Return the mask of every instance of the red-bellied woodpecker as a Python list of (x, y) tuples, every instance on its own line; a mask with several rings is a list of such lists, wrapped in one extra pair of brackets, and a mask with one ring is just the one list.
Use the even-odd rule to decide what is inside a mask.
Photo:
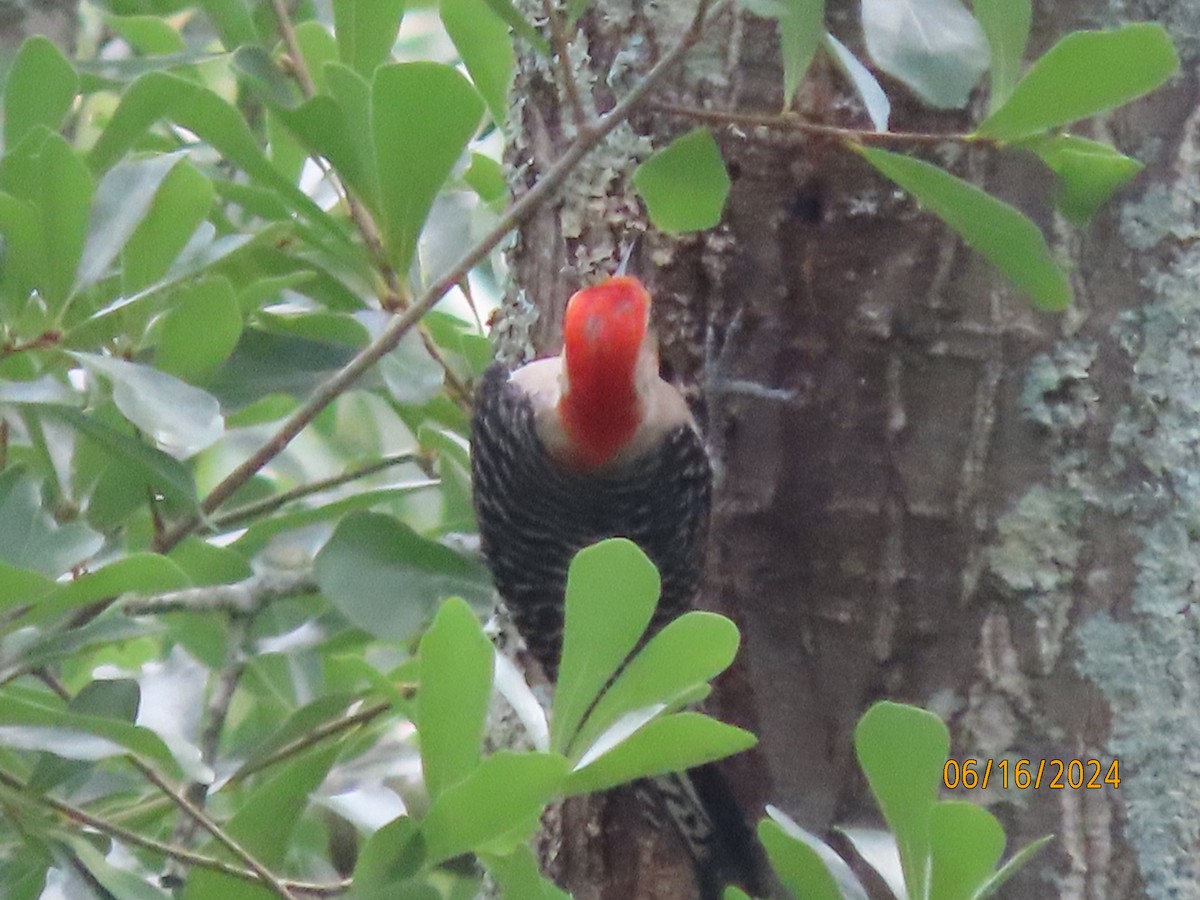
[[(621, 535), (637, 543), (660, 570), (662, 592), (651, 626), (652, 632), (691, 607), (699, 588), (710, 508), (712, 472), (700, 433), (682, 395), (660, 376), (656, 341), (650, 322), (650, 295), (637, 279), (618, 275), (574, 294), (566, 307), (562, 355), (536, 360), (510, 373), (496, 364), (483, 375), (477, 390), (472, 428), (472, 468), (474, 499), (483, 552), (508, 611), (531, 652), (551, 679), (556, 677), (562, 645), (563, 607), (568, 565), (579, 550), (602, 539)], [(686, 775), (654, 779), (636, 789), (670, 818), (696, 858), (704, 896), (717, 896), (720, 882), (730, 877), (752, 887), (755, 868), (750, 834), (722, 778), (711, 766)]]
[(570, 300), (565, 314), (563, 355), (537, 360), (510, 373), (495, 365), (484, 374), (477, 391), (472, 432), (473, 487), (483, 553), (518, 631), (551, 679), (556, 675), (560, 653), (565, 583), (569, 562), (580, 549), (607, 537), (624, 536), (638, 544), (660, 570), (663, 590), (651, 628), (659, 627), (691, 606), (698, 588), (709, 514), (712, 474), (705, 448), (682, 395), (660, 376), (656, 342), (650, 323), (650, 295), (636, 278), (620, 276), (579, 291)]

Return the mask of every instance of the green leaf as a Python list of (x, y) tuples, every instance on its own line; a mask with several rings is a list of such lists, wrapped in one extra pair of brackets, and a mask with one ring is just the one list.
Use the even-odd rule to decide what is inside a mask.
[[(132, 724), (136, 719), (140, 695), (138, 683), (131, 679), (94, 680), (85, 685), (68, 703), (68, 709), (76, 714), (106, 717)], [(79, 761), (64, 759), (49, 753), (42, 753), (36, 762), (26, 784), (30, 790), (44, 794), (86, 768)]]
[(595, 698), (634, 648), (649, 624), (660, 594), (660, 579), (656, 568), (635, 543), (623, 538), (604, 540), (579, 552), (570, 564), (565, 595), (563, 648), (553, 707), (551, 749), (560, 752), (566, 749)]
[(739, 642), (739, 632), (729, 619), (712, 613), (691, 611), (668, 623), (630, 662), (596, 704), (571, 745), (572, 757), (584, 749), (623, 715), (660, 704), (669, 707), (726, 669), (735, 657)]
[(238, 342), (242, 329), (242, 318), (232, 285), (227, 279), (218, 277), (198, 280), (181, 289), (171, 309), (164, 318), (155, 357), (156, 368), (184, 379), (192, 379), (214, 367), (228, 357)]
[(827, 32), (823, 36), (822, 41), (827, 53), (834, 64), (853, 85), (864, 105), (876, 131), (887, 132), (890, 115), (890, 101), (872, 72), (865, 66), (839, 41), (832, 35)]
[(90, 843), (88, 837), (78, 833), (72, 833), (66, 838), (71, 847), (73, 857), (87, 872), (106, 896), (118, 897), (122, 900), (164, 900), (168, 895), (147, 881), (139, 873), (119, 868), (108, 861), (103, 853)]
[(133, 424), (166, 449), (180, 455), (189, 456), (214, 443), (224, 432), (224, 421), (217, 401), (206, 392), (157, 369), (98, 354), (71, 352), (72, 356), (94, 374), (107, 378), (112, 384), (114, 402), (123, 415)]
[(518, 11), (511, 0), (485, 0), (490, 9), (510, 27), (515, 35), (523, 39), (541, 56), (548, 58), (551, 54), (551, 49), (547, 41), (528, 19)]
[(758, 837), (768, 856), (772, 868), (783, 884), (795, 897), (803, 897), (807, 900), (843, 900), (835, 879), (816, 851), (803, 841), (788, 834), (780, 824), (769, 819), (761, 819), (757, 829)]
[(928, 888), (927, 866), (930, 855), (930, 817), (937, 799), (949, 746), (949, 732), (938, 717), (919, 708), (883, 701), (875, 704), (862, 716), (855, 730), (855, 746), (858, 758), (890, 830), (896, 839), (910, 897), (926, 897)]
[(973, 186), (926, 162), (874, 148), (856, 147), (857, 151), (883, 174), (911, 193), (1010, 279), (1017, 286), (1028, 293), (1038, 308), (1054, 311), (1065, 309), (1071, 302), (1071, 290), (1065, 275), (1054, 261), (1040, 231), (1035, 224), (1015, 209)]
[(380, 828), (366, 841), (358, 858), (353, 875), (354, 892), (352, 897), (356, 899), (382, 900), (396, 896), (395, 886), (416, 874), (424, 861), (424, 842), (414, 821), (405, 815)]
[(780, 5), (787, 10), (777, 16), (784, 74), (784, 109), (790, 107), (796, 91), (806, 74), (824, 33), (825, 0), (782, 0)]
[[(281, 768), (274, 776), (258, 786), (241, 800), (238, 811), (224, 826), (225, 832), (265, 866), (275, 870), (284, 862), (303, 814), (309, 803), (309, 795), (320, 786), (337, 757), (340, 747), (335, 744), (319, 747), (302, 755)], [(236, 897), (245, 889), (245, 882), (222, 873), (198, 869), (189, 874), (183, 897), (187, 900), (217, 896)], [(210, 844), (208, 851), (228, 858), (228, 852), (220, 845)], [(257, 888), (255, 892), (269, 898), (265, 889)]]
[(161, 492), (171, 500), (195, 509), (198, 505), (196, 487), (189, 470), (177, 460), (163, 452), (116, 430), (70, 407), (53, 405), (38, 405), (37, 409), (40, 413), (61, 419), (96, 442), (122, 464), (139, 470), (145, 485), (154, 491)]
[(467, 777), (479, 763), (485, 722), (490, 699), (494, 664), (494, 650), (470, 608), (462, 600), (452, 599), (444, 604), (420, 644), (421, 681), (417, 699), (417, 719), (425, 784), (431, 798), (435, 800), (447, 789)]
[(284, 748), (299, 740), (311, 737), (312, 733), (322, 727), (344, 718), (359, 702), (360, 698), (355, 694), (340, 693), (324, 695), (291, 713), (284, 722), (265, 739), (257, 743), (233, 776), (233, 780), (240, 780), (248, 773), (258, 771), (268, 759)]
[(509, 29), (505, 22), (493, 12), (486, 0), (440, 0), (439, 8), (443, 25), (459, 53), (475, 86), (484, 99), (490, 114), (497, 125), (503, 126), (507, 114), (508, 96), (514, 75), (515, 55)]
[(441, 544), (425, 539), (390, 516), (371, 513), (354, 513), (345, 517), (315, 559), (315, 574), (323, 593), (353, 624), (385, 640), (402, 640), (413, 636), (439, 602), (453, 595), (484, 603), (492, 593), (487, 577), (477, 565)]
[(1179, 69), (1179, 58), (1164, 28), (1156, 23), (1137, 23), (1112, 31), (1075, 32), (1066, 36), (1035, 62), (1004, 104), (994, 111), (976, 130), (975, 136), (1003, 142), (1010, 142), (1042, 133), (1119, 106), (1159, 87)]
[(1034, 140), (1026, 145), (1058, 176), (1056, 203), (1062, 213), (1076, 225), (1085, 225), (1111, 196), (1144, 168), (1140, 162), (1124, 155), (1109, 145), (1070, 135), (1059, 135), (1052, 138)]
[[(697, 713), (684, 712), (662, 717), (649, 722), (593, 761), (586, 756), (567, 779), (566, 792), (571, 795), (599, 791), (635, 780), (689, 769), (747, 750), (756, 744), (756, 737), (749, 732)], [(600, 748), (593, 747), (589, 755)]]
[(339, 240), (342, 232), (313, 201), (280, 173), (263, 153), (240, 112), (217, 94), (186, 79), (167, 72), (153, 72), (139, 78), (125, 91), (117, 108), (89, 154), (89, 164), (94, 171), (103, 171), (115, 164), (141, 137), (152, 124), (165, 117), (189, 130), (208, 143), (226, 160), (238, 166), (261, 186), (271, 188), (292, 208)]
[[(11, 565), (5, 562), (0, 562), (0, 611), (31, 604), (46, 594), (54, 586), (54, 581), (37, 572)], [(0, 518), (0, 528), (4, 521)]]
[[(18, 745), (27, 749), (43, 749), (65, 758), (96, 759), (120, 755), (130, 751), (159, 766), (174, 777), (178, 777), (181, 773), (170, 752), (160, 738), (150, 730), (110, 718), (73, 713), (64, 708), (23, 699), (10, 690), (0, 691), (0, 740), (10, 747)], [(80, 741), (84, 735), (102, 739), (97, 741)]]
[[(325, 79), (325, 64), (337, 61), (339, 52), (337, 39), (321, 22), (314, 19), (299, 23), (295, 28), (296, 38), (306, 65), (314, 82), (314, 87), (318, 93), (328, 93), (328, 86)], [(378, 5), (386, 6), (386, 3)]]
[(128, 41), (132, 47), (141, 54), (159, 56), (187, 52), (187, 45), (181, 34), (160, 16), (148, 15), (120, 16), (116, 15), (104, 15), (105, 24)]
[(1054, 835), (1047, 835), (1029, 844), (1016, 854), (996, 873), (982, 886), (972, 900), (983, 900), (995, 894), (998, 889), (1048, 844), (1054, 839)]
[(0, 234), (4, 238), (6, 249), (4, 256), (3, 276), (8, 288), (8, 295), (13, 298), (25, 297), (48, 280), (49, 263), (41, 219), (34, 204), (0, 192)]
[(258, 39), (252, 16), (246, 0), (200, 0), (199, 4), (205, 11), (215, 28), (225, 49), (233, 51), (244, 45), (257, 43)]
[(980, 25), (958, 0), (862, 0), (863, 32), (868, 52), (881, 70), (906, 84), (927, 104), (940, 109), (959, 109), (966, 105), (972, 89), (988, 66), (988, 44)]
[(371, 85), (349, 67), (333, 63), (325, 65), (325, 74), (336, 103), (332, 108), (312, 103), (313, 108), (300, 113), (304, 120), (295, 122), (297, 136), (308, 142), (337, 169), (358, 196), (374, 214), (379, 214), (383, 204), (379, 175), (373, 142), (360, 137), (370, 133), (371, 99)]
[(1021, 74), (1021, 65), (1029, 35), (1032, 17), (1032, 0), (973, 0), (973, 11), (983, 30), (989, 45), (991, 57), (989, 109), (994, 112), (1008, 99)]
[(425, 839), (429, 864), (433, 864), (470, 851), (482, 851), (500, 854), (509, 852), (525, 842), (537, 829), (541, 812), (562, 784), (569, 763), (556, 754), (501, 752), (487, 758), (463, 780), (445, 790), (432, 804), (420, 828)]
[(484, 103), (473, 87), (454, 68), (429, 61), (381, 66), (375, 74), (372, 92), (372, 134), (379, 173), (387, 173), (387, 179), (381, 179), (382, 215), (381, 227), (390, 264), (400, 273), (407, 272), (434, 199), (479, 123)]
[(646, 203), (650, 219), (656, 228), (671, 233), (678, 233), (708, 229), (719, 223), (731, 183), (718, 147), (710, 132), (704, 128), (698, 128), (674, 140), (668, 147), (657, 152), (636, 169), (633, 178), (634, 185)]
[(182, 154), (159, 154), (148, 157), (122, 161), (107, 172), (97, 186), (81, 261), (74, 288), (76, 292), (90, 286), (107, 274), (111, 264), (146, 217), (161, 186), (170, 173), (182, 160)]
[[(421, 336), (415, 329), (405, 334), (395, 348), (379, 361), (379, 371), (390, 394), (397, 403), (410, 406), (423, 406), (438, 396), (442, 389), (445, 377), (443, 370), (426, 348)], [(390, 319), (381, 318), (374, 323), (379, 327), (373, 330), (373, 334), (378, 334)]]
[(48, 301), (56, 308), (69, 297), (81, 257), (88, 228), (89, 211), (93, 189), (92, 180), (86, 166), (63, 138), (56, 134), (48, 138), (38, 155), (38, 191), (48, 269), (42, 288)]
[(99, 601), (129, 593), (150, 595), (192, 587), (192, 582), (179, 566), (165, 557), (149, 553), (134, 553), (67, 583), (59, 585), (19, 621), (23, 625), (52, 622), (67, 614)]
[(477, 153), (472, 153), (470, 165), (464, 175), (464, 181), (488, 204), (503, 204), (509, 195), (502, 165), (490, 157)]
[(60, 525), (43, 509), (38, 484), (19, 467), (11, 467), (0, 473), (0, 562), (55, 578), (99, 551), (103, 543), (102, 537), (82, 522), (70, 522)]
[(957, 900), (973, 897), (991, 876), (1004, 851), (1005, 835), (1000, 823), (986, 810), (967, 801), (943, 801), (934, 806), (929, 818), (930, 841), (932, 858), (929, 900)]
[(4, 88), (4, 143), (6, 148), (14, 148), (35, 126), (43, 126), (55, 132), (59, 129), (74, 100), (78, 87), (78, 76), (71, 64), (52, 41), (42, 35), (33, 35), (24, 42), (17, 53)]
[(405, 9), (405, 0), (375, 0), (367, 4), (359, 0), (334, 0), (333, 8), (339, 59), (369, 80), (377, 67), (389, 59), (396, 40)]
[(484, 855), (482, 862), (501, 888), (505, 897), (520, 898), (524, 900), (570, 900), (569, 896), (541, 874), (537, 860), (529, 846), (516, 847), (513, 852), (503, 856)]

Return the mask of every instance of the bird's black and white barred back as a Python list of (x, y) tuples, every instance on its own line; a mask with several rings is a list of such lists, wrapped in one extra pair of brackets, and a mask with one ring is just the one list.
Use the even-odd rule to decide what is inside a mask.
[(552, 680), (556, 676), (562, 643), (564, 593), (569, 562), (580, 549), (608, 537), (625, 537), (636, 543), (658, 567), (662, 580), (662, 594), (651, 624), (652, 631), (692, 607), (701, 579), (711, 499), (712, 470), (701, 438), (691, 422), (677, 424), (641, 455), (602, 470), (579, 471), (558, 463), (542, 444), (530, 397), (498, 363), (487, 370), (477, 387), (472, 428), (472, 469), (474, 500), (484, 554), (500, 594), (527, 646)]

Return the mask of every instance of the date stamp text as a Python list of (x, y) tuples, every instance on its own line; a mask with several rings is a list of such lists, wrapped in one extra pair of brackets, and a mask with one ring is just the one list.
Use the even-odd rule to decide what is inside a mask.
[(1096, 759), (984, 759), (968, 758), (962, 761), (951, 759), (946, 762), (943, 771), (943, 784), (948, 789), (986, 789), (990, 786), (1023, 790), (1047, 788), (1052, 790), (1120, 788), (1119, 759), (1106, 762)]

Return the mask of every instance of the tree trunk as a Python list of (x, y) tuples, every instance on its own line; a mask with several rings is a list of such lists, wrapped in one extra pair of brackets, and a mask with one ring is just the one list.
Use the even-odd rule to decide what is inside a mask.
[[(1006, 822), (1010, 851), (1048, 832), (1058, 837), (1006, 890), (1025, 898), (1180, 897), (1196, 891), (1200, 866), (1200, 625), (1190, 606), (1200, 595), (1200, 293), (1200, 111), (1197, 106), (1200, 18), (1193, 0), (1036, 4), (1030, 59), (1070, 30), (1151, 18), (1167, 25), (1184, 59), (1182, 75), (1149, 99), (1078, 129), (1144, 161), (1148, 170), (1081, 233), (1054, 215), (1052, 179), (1032, 156), (949, 146), (928, 156), (1034, 217), (1074, 279), (1075, 305), (1062, 315), (1043, 314), (941, 224), (832, 140), (715, 127), (734, 186), (719, 229), (673, 239), (649, 230), (628, 179), (637, 161), (697, 123), (653, 108), (664, 102), (770, 114), (783, 104), (774, 23), (742, 13), (722, 21), (639, 116), (588, 159), (560, 197), (523, 230), (513, 254), (516, 282), (541, 316), (509, 303), (510, 347), (553, 351), (564, 299), (580, 285), (612, 270), (623, 246), (644, 231), (634, 267), (654, 292), (666, 371), (696, 400), (719, 474), (705, 601), (744, 629), (741, 665), (720, 692), (721, 714), (761, 735), (759, 761), (732, 767), (747, 803), (774, 802), (811, 829), (879, 822), (852, 751), (852, 726), (870, 703), (886, 696), (940, 713), (953, 730), (952, 758), (1118, 761), (1120, 788), (963, 791)], [(692, 13), (690, 1), (603, 3), (585, 17), (586, 39), (575, 44), (581, 93), (602, 112), (670, 45)], [(526, 59), (518, 78), (514, 157), (522, 184), (547, 167), (571, 138), (571, 123), (546, 66)], [(870, 128), (843, 80), (818, 60), (797, 100), (804, 115), (826, 124)], [(972, 115), (928, 111), (887, 80), (896, 131), (964, 132)], [(829, 28), (862, 57), (857, 4), (830, 2)], [(575, 887), (613, 877), (592, 864), (562, 876)], [(578, 896), (675, 897), (634, 886), (634, 892)], [(583, 842), (602, 843), (607, 830), (595, 828)]]

